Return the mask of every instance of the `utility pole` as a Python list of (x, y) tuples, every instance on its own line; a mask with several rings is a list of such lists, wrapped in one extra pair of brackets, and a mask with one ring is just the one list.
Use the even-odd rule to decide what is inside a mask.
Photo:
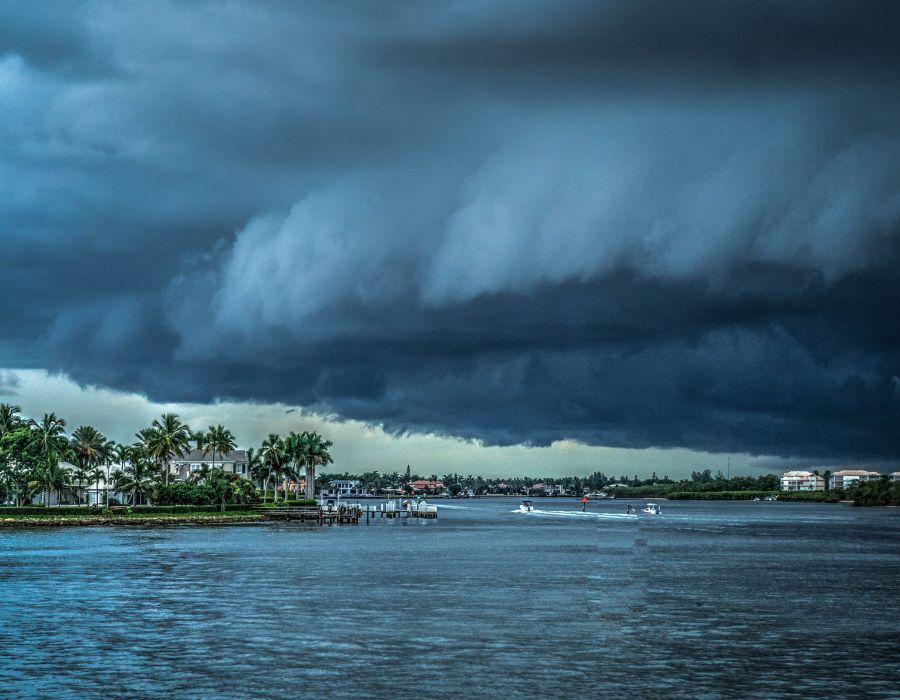
[(730, 482), (730, 457), (728, 457), (727, 462), (727, 477)]

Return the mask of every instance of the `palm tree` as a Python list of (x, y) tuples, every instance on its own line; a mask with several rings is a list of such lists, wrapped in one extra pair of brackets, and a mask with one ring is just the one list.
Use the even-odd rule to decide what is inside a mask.
[(264, 480), (267, 473), (265, 465), (264, 465), (259, 452), (250, 447), (247, 451), (247, 470), (250, 477), (255, 481), (256, 485), (263, 489), (263, 502), (265, 502), (266, 495), (265, 492), (265, 484)]
[[(294, 464), (305, 466), (306, 488), (306, 498), (311, 499), (315, 497), (315, 470), (317, 466), (323, 466), (334, 462), (328, 450), (334, 443), (323, 438), (319, 433), (305, 431), (299, 435), (291, 432), (287, 441), (287, 449)], [(298, 497), (299, 495), (299, 482), (298, 484)]]
[[(292, 431), (286, 437), (284, 441), (284, 449), (288, 462), (288, 467), (294, 475), (295, 491), (295, 499), (299, 499), (300, 483), (300, 466), (304, 463), (306, 439), (307, 432), (299, 434)], [(306, 489), (308, 494), (308, 483), (307, 481)], [(287, 499), (287, 492), (284, 497)]]
[(2, 403), (0, 406), (0, 437), (9, 432), (21, 426), (22, 420), (19, 415), (22, 409), (17, 405)]
[(333, 463), (333, 459), (329, 451), (334, 444), (316, 432), (311, 432), (309, 438), (307, 452), (307, 498), (313, 498), (315, 494), (315, 471), (316, 467), (322, 467)]
[(153, 421), (150, 429), (142, 431), (138, 434), (144, 441), (150, 455), (163, 466), (165, 475), (165, 483), (168, 487), (171, 460), (176, 457), (181, 457), (189, 450), (191, 433), (187, 425), (182, 422), (176, 414), (168, 413)]
[[(95, 505), (99, 507), (101, 505), (100, 500), (99, 487), (100, 481), (104, 476), (104, 472), (102, 468), (97, 464), (89, 473), (89, 475), (96, 485), (97, 500)], [(108, 482), (107, 484), (107, 492), (108, 490)]]
[(120, 470), (124, 471), (126, 463), (131, 457), (134, 452), (134, 448), (129, 445), (122, 443), (114, 443), (109, 452), (109, 458), (107, 462), (106, 485), (107, 483), (106, 496), (106, 506), (109, 507), (109, 487), (112, 482), (110, 472), (110, 464), (113, 460), (120, 465)]
[(152, 465), (149, 458), (140, 445), (136, 445), (131, 448), (127, 465), (121, 470), (117, 470), (112, 476), (115, 487), (118, 491), (131, 493), (132, 506), (138, 504), (138, 494), (146, 491), (150, 484), (149, 476)]
[[(77, 428), (72, 434), (70, 446), (75, 455), (75, 460), (81, 470), (89, 470), (93, 469), (92, 474), (97, 473), (97, 467), (109, 458), (110, 444), (102, 434), (90, 425)], [(100, 477), (96, 477), (97, 506), (99, 504), (99, 485)]]
[[(283, 473), (286, 460), (285, 447), (284, 442), (280, 436), (274, 433), (270, 433), (262, 443), (260, 453), (263, 464), (267, 471), (267, 476), (266, 484), (271, 479), (273, 483), (274, 494), (273, 499), (276, 503), (278, 500), (277, 478)], [(285, 500), (288, 496), (285, 492)]]
[(41, 465), (39, 469), (38, 480), (41, 486), (46, 487), (45, 494), (45, 505), (49, 505), (49, 490), (55, 487), (59, 488), (58, 484), (62, 483), (66, 480), (60, 472), (64, 472), (59, 465), (60, 458), (65, 452), (68, 446), (65, 439), (65, 420), (57, 417), (54, 413), (44, 414), (41, 423), (33, 420), (30, 423), (35, 432), (36, 441), (41, 458)]
[(87, 471), (79, 466), (78, 465), (71, 475), (71, 483), (78, 487), (77, 495), (78, 505), (81, 505), (81, 499), (84, 483), (89, 480), (89, 475)]
[[(217, 452), (224, 458), (226, 454), (236, 448), (236, 442), (234, 437), (230, 430), (221, 425), (209, 426), (208, 431), (203, 439), (202, 446), (204, 458), (208, 452), (212, 452), (212, 469), (215, 470), (216, 454)], [(202, 444), (198, 442), (198, 449)]]

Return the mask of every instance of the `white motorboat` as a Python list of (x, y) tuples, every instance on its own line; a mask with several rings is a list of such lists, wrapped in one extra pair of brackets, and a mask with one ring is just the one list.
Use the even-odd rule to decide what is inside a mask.
[(653, 503), (647, 503), (642, 510), (642, 512), (653, 515), (659, 515), (661, 512), (660, 508), (657, 504)]
[(533, 502), (530, 500), (524, 500), (519, 507), (519, 511), (524, 513), (531, 512), (534, 510)]

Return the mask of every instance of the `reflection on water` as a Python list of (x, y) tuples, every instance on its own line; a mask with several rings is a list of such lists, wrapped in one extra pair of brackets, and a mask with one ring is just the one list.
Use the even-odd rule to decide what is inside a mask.
[(0, 532), (0, 696), (23, 697), (399, 697), (454, 695), (521, 697), (595, 697), (652, 691), (677, 697), (892, 696), (900, 685), (896, 647), (900, 624), (900, 511), (811, 504), (664, 503), (662, 516), (626, 518), (624, 502), (591, 502), (586, 515), (575, 500), (535, 500), (540, 513), (510, 513), (519, 503), (508, 498), (444, 503), (438, 521), (376, 521), (372, 526), (319, 528), (287, 524), (222, 527), (38, 529)]

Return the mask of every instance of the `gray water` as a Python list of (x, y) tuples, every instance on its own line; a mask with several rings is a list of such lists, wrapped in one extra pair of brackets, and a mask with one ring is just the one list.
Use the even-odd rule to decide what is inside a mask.
[(371, 527), (315, 527), (281, 524), (199, 527), (0, 530), (0, 697), (221, 698), (270, 697), (597, 697), (657, 694), (672, 697), (900, 697), (900, 510), (828, 505), (768, 503), (664, 502), (662, 515), (624, 518), (624, 502), (591, 502), (586, 516), (574, 500), (537, 499), (538, 513), (516, 515), (512, 498), (443, 502), (438, 521), (376, 521)]

